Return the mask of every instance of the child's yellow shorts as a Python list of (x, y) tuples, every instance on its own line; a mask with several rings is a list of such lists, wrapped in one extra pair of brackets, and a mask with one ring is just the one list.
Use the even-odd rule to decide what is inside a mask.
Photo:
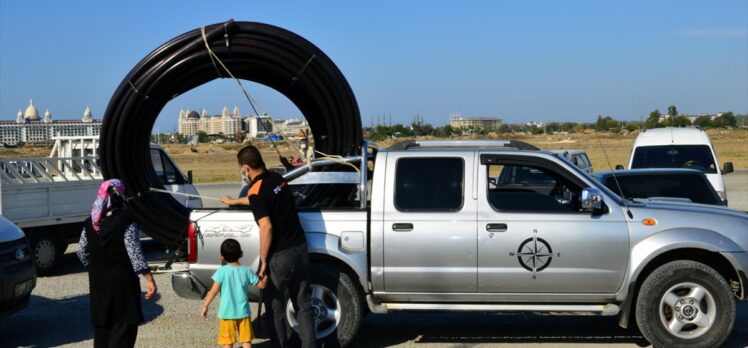
[(250, 343), (254, 337), (251, 324), (250, 317), (246, 318), (238, 319), (219, 319), (219, 333), (217, 341), (218, 345), (229, 345), (237, 343)]

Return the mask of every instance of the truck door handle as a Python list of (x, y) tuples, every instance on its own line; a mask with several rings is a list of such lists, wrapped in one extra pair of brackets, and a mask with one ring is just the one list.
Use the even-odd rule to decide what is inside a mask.
[(401, 232), (412, 231), (413, 229), (413, 224), (411, 223), (396, 223), (392, 225), (392, 227), (393, 231), (397, 231)]
[(500, 223), (496, 224), (487, 224), (485, 229), (489, 232), (506, 232), (508, 228), (507, 224), (503, 223)]

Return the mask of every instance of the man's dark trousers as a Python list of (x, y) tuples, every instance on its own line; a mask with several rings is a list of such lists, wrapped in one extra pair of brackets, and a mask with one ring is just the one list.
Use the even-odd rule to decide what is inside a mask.
[(269, 311), (270, 318), (274, 329), (271, 333), (271, 338), (275, 346), (283, 348), (288, 347), (287, 334), (285, 294), (287, 290), (296, 311), (299, 328), (299, 335), (301, 339), (303, 348), (311, 348), (316, 346), (316, 335), (313, 323), (311, 305), (311, 291), (309, 282), (310, 270), (310, 262), (306, 244), (297, 246), (276, 252), (271, 255), (268, 264), (270, 281), (265, 290), (265, 304)]

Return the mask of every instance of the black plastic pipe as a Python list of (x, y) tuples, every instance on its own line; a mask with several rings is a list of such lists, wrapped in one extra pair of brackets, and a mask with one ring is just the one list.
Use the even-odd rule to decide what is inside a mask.
[[(127, 186), (130, 199), (129, 208), (147, 234), (170, 247), (175, 247), (189, 224), (188, 210), (169, 195), (150, 192), (149, 187), (163, 187), (155, 174), (150, 158), (149, 143), (153, 126), (161, 110), (170, 100), (183, 93), (218, 78), (230, 78), (217, 62), (212, 61), (199, 28), (170, 40), (143, 58), (122, 81), (112, 96), (103, 120), (99, 150), (104, 178), (121, 178)], [(211, 49), (237, 78), (256, 82), (277, 90), (293, 102), (308, 121), (315, 141), (315, 149), (325, 153), (345, 156), (359, 154), (362, 141), (361, 121), (356, 99), (346, 79), (333, 62), (317, 47), (302, 37), (284, 29), (266, 24), (251, 22), (237, 22), (233, 21), (206, 26), (205, 30), (208, 43)]]

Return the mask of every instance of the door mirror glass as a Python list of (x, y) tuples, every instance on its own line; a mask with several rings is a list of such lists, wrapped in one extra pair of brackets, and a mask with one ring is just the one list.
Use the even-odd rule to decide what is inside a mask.
[(601, 193), (598, 189), (594, 188), (586, 188), (582, 190), (581, 197), (581, 205), (582, 209), (587, 210), (601, 210), (603, 206), (603, 197)]
[(734, 172), (733, 163), (731, 162), (725, 162), (724, 165), (724, 167), (722, 171), (722, 174), (726, 174)]

